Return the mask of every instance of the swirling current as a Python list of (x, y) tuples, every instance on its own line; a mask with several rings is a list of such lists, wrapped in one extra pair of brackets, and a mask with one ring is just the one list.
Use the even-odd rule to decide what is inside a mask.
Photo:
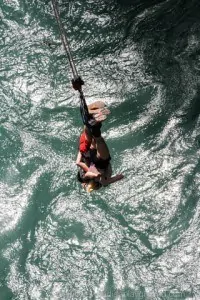
[(123, 173), (125, 178), (119, 182), (89, 194), (84, 191), (76, 180), (77, 169), (75, 163), (77, 152), (78, 139), (82, 126), (79, 110), (79, 98), (71, 86), (72, 74), (60, 38), (58, 27), (49, 1), (33, 0), (1, 0), (0, 53), (1, 57), (0, 72), (1, 83), (0, 128), (0, 188), (1, 192), (0, 209), (0, 299), (31, 300), (91, 300), (184, 300), (200, 300), (200, 207), (199, 203), (200, 191), (200, 7), (200, 0), (98, 0), (59, 0), (59, 10), (79, 73), (85, 81), (84, 92), (88, 103), (97, 100), (104, 100), (111, 112), (109, 118), (103, 123), (102, 131), (111, 152), (114, 173)]

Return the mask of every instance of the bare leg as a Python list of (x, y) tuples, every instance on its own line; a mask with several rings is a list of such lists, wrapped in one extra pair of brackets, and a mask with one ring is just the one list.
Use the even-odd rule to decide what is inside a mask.
[(109, 158), (110, 156), (109, 150), (106, 143), (105, 142), (104, 138), (101, 136), (99, 137), (95, 137), (96, 145), (97, 153), (97, 157), (102, 159), (105, 160)]

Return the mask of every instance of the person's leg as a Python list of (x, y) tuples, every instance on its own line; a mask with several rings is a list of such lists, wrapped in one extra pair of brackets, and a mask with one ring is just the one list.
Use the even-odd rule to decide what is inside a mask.
[(92, 117), (96, 123), (105, 121), (107, 117), (110, 113), (110, 110), (107, 109), (103, 101), (96, 101), (86, 106), (88, 107), (88, 111), (89, 113)]
[(104, 186), (108, 185), (107, 184), (108, 179), (111, 178), (112, 174), (112, 168), (110, 163), (109, 163), (107, 168), (103, 170), (99, 170), (101, 174), (100, 180), (99, 182)]
[(103, 160), (106, 160), (110, 158), (110, 155), (108, 147), (106, 143), (105, 142), (104, 138), (101, 136), (93, 138), (95, 139), (97, 152), (97, 157)]
[(97, 157), (102, 159), (105, 160), (109, 159), (110, 155), (109, 151), (104, 139), (101, 135), (101, 123), (99, 123), (99, 124), (88, 129), (91, 133), (93, 137), (96, 144), (97, 153)]

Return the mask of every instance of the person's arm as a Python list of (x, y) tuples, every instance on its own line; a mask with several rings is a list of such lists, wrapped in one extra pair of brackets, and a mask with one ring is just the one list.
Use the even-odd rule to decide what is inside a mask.
[(89, 178), (93, 179), (91, 178), (96, 178), (100, 177), (101, 174), (97, 169), (94, 164), (91, 164), (90, 167), (89, 167), (87, 172), (85, 173), (85, 177)]
[(88, 172), (88, 168), (89, 169), (87, 165), (83, 162), (81, 161), (82, 157), (82, 155), (80, 151), (79, 150), (76, 161), (76, 165), (83, 169), (85, 172)]
[(110, 177), (106, 179), (104, 178), (106, 177), (102, 177), (100, 181), (100, 183), (104, 186), (111, 184), (120, 180), (124, 178), (125, 177), (121, 174), (117, 174), (117, 175)]

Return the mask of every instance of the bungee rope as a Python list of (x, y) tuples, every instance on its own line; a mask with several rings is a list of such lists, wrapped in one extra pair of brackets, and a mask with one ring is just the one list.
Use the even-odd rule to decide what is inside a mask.
[(61, 39), (64, 49), (66, 52), (69, 62), (73, 75), (72, 84), (73, 88), (79, 92), (80, 102), (80, 110), (82, 119), (84, 124), (88, 126), (92, 125), (92, 120), (90, 115), (89, 114), (88, 109), (84, 95), (82, 90), (82, 86), (84, 82), (78, 74), (73, 58), (71, 52), (68, 40), (67, 39), (59, 14), (56, 0), (52, 0), (52, 5), (54, 13), (60, 32)]

